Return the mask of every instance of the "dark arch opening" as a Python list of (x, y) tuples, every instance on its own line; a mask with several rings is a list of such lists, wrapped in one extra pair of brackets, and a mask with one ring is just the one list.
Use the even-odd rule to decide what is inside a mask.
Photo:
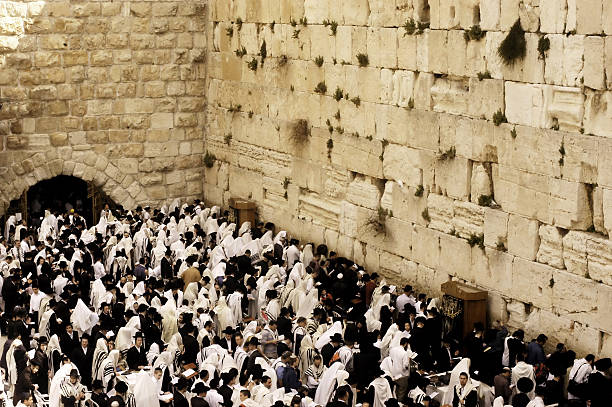
[(73, 176), (60, 175), (50, 179), (41, 181), (31, 187), (18, 199), (12, 201), (5, 215), (8, 216), (19, 213), (27, 219), (28, 226), (39, 226), (46, 209), (60, 213), (65, 213), (73, 209), (85, 219), (89, 228), (97, 222), (101, 210), (107, 203), (113, 210), (119, 206), (99, 188), (92, 183)]

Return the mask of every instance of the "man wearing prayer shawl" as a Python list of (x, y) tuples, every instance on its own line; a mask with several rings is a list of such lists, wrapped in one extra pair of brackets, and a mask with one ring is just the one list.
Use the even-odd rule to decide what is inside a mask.
[(453, 389), (454, 393), (453, 398), (453, 407), (477, 407), (478, 399), (476, 388), (472, 385), (471, 381), (467, 372), (461, 372), (459, 379), (459, 384), (455, 385)]

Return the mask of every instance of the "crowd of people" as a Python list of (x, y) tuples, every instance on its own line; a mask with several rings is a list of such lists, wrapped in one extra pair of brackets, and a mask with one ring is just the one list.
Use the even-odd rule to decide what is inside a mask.
[(489, 407), (493, 406), (538, 407), (550, 404), (599, 407), (611, 405), (610, 358), (578, 357), (561, 343), (547, 356), (545, 334), (528, 341), (521, 329), (510, 333), (503, 323), (488, 329), (478, 322), (465, 338), (449, 332), (437, 299), (415, 292), (410, 285), (399, 288), (322, 245), (303, 244), (283, 231), (276, 233), (274, 224), (237, 225), (218, 207), (206, 208), (199, 200), (190, 205), (177, 203), (157, 209), (139, 207), (132, 211), (103, 209), (96, 225), (89, 226), (75, 211), (46, 213), (37, 229), (11, 215), (0, 241), (1, 305), (0, 331), (7, 336), (0, 361), (4, 384), (2, 399), (9, 405), (30, 406), (47, 402), (51, 406), (129, 407), (282, 406), (299, 407), (360, 405), (374, 407), (415, 406)]

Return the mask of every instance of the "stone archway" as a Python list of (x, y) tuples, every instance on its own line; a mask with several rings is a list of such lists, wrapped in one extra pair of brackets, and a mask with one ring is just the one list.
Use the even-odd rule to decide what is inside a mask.
[(121, 204), (125, 209), (131, 209), (135, 207), (137, 202), (141, 203), (147, 199), (146, 193), (139, 181), (131, 175), (126, 175), (106, 158), (91, 151), (67, 151), (60, 153), (56, 150), (51, 150), (44, 152), (38, 152), (20, 161), (14, 162), (10, 167), (0, 167), (0, 214), (4, 214), (11, 201), (20, 198), (26, 190), (40, 182), (61, 175), (72, 176), (92, 183), (99, 188), (114, 201)]

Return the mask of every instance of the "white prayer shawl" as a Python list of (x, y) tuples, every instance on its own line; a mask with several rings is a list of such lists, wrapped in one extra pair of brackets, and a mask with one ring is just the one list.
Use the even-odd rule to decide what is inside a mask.
[(102, 377), (101, 379), (105, 390), (107, 390), (109, 384), (116, 376), (116, 369), (119, 361), (120, 353), (119, 349), (113, 349), (108, 355), (102, 362), (101, 365)]
[(233, 318), (232, 317), (233, 324), (230, 326), (234, 327), (241, 323), (243, 319), (242, 314), (241, 302), (244, 295), (240, 292), (236, 291), (228, 295), (228, 304), (232, 312)]
[(134, 376), (136, 376), (133, 392), (135, 403), (136, 406), (159, 407), (159, 402), (157, 388), (156, 384), (152, 381), (149, 372), (141, 371)]
[(11, 226), (15, 226), (17, 221), (16, 222), (16, 217), (15, 215), (11, 215), (6, 222), (5, 227), (5, 240), (8, 241), (9, 239), (9, 231)]
[(74, 329), (76, 329), (80, 337), (85, 333), (90, 334), (93, 327), (98, 323), (99, 319), (98, 314), (89, 310), (89, 309), (81, 299), (78, 299), (77, 303), (73, 312), (70, 318), (73, 325)]
[(256, 364), (260, 365), (263, 371), (265, 376), (267, 376), (271, 378), (271, 386), (270, 391), (273, 392), (277, 390), (277, 377), (276, 372), (271, 366), (265, 358), (261, 357), (257, 357), (255, 360), (255, 364)]
[[(215, 267), (220, 264), (221, 260), (227, 260), (227, 258), (226, 254), (225, 254), (222, 246), (216, 246), (212, 251), (210, 256), (211, 260), (207, 266), (213, 270), (213, 275), (215, 274), (214, 271)], [(225, 269), (222, 270), (225, 271)]]
[(452, 404), (453, 399), (454, 395), (454, 391), (455, 385), (459, 384), (459, 380), (461, 372), (469, 372), (471, 362), (469, 358), (464, 358), (452, 369), (448, 387), (448, 391), (444, 394), (442, 405), (448, 404)]
[(164, 257), (166, 252), (166, 247), (164, 244), (165, 236), (163, 235), (163, 231), (160, 231), (160, 234), (158, 236), (155, 248), (153, 249), (152, 264), (153, 267), (156, 267), (160, 265), (161, 261)]
[(190, 282), (185, 290), (183, 299), (189, 301), (190, 306), (191, 306), (195, 303), (198, 298), (198, 291), (199, 287), (197, 282)]
[(174, 356), (171, 352), (167, 350), (159, 354), (159, 355), (155, 360), (153, 364), (153, 369), (159, 367), (163, 369), (167, 368), (171, 376), (174, 374)]
[(469, 372), (468, 374), (468, 378), (465, 387), (461, 388), (461, 384), (456, 384), (453, 389), (455, 395), (456, 394), (461, 402), (462, 401), (473, 391), (477, 389), (476, 388), (469, 377)]
[(227, 304), (225, 296), (221, 296), (218, 301), (216, 306), (213, 310), (215, 313), (215, 317), (218, 322), (216, 327), (217, 335), (221, 336), (223, 330), (227, 327), (233, 327), (233, 313)]
[(132, 346), (133, 342), (133, 337), (137, 330), (136, 328), (126, 327), (119, 328), (115, 342), (116, 348), (120, 351), (126, 351)]
[(307, 244), (301, 253), (300, 258), (300, 262), (305, 266), (303, 267), (309, 266), (311, 261), (314, 259), (313, 248), (311, 244)]
[(392, 340), (394, 336), (398, 331), (399, 330), (397, 324), (394, 323), (389, 327), (382, 340), (380, 349), (381, 351), (381, 357), (384, 358), (388, 356), (389, 355), (390, 345)]
[(54, 313), (53, 309), (49, 309), (45, 311), (40, 315), (39, 316), (39, 333), (44, 336), (49, 337), (48, 332), (49, 334), (49, 322), (51, 317)]
[(62, 365), (60, 369), (56, 373), (51, 382), (49, 390), (49, 407), (59, 407), (61, 395), (60, 386), (62, 382), (65, 378), (69, 376), (71, 370), (78, 368), (72, 363)]
[(207, 236), (211, 235), (212, 233), (216, 233), (219, 229), (217, 219), (210, 217), (206, 220), (204, 227), (204, 231), (205, 230)]
[(268, 321), (274, 320), (275, 321), (278, 317), (280, 313), (280, 306), (278, 301), (279, 300), (275, 298), (271, 300), (270, 300), (265, 309), (266, 316), (268, 317)]
[(512, 369), (511, 384), (516, 386), (520, 378), (524, 377), (528, 378), (533, 382), (534, 386), (531, 392), (527, 393), (530, 399), (533, 399), (535, 396), (535, 385), (536, 387), (534, 367), (531, 365), (523, 361), (519, 361)]
[(54, 237), (55, 233), (55, 229), (52, 222), (51, 215), (49, 210), (45, 210), (45, 214), (40, 226), (38, 236), (38, 241), (45, 242), (48, 236)]
[(335, 334), (342, 334), (342, 323), (339, 321), (335, 321), (329, 329), (322, 334), (316, 341), (315, 346), (320, 352), (321, 348), (331, 341), (331, 337)]
[(314, 309), (318, 304), (318, 289), (311, 289), (305, 297), (300, 301), (300, 305), (297, 311), (296, 315), (299, 319), (299, 317), (309, 317)]
[(249, 221), (245, 221), (241, 226), (238, 232), (238, 236), (241, 236), (245, 234), (246, 233), (250, 232), (251, 228), (251, 224)]
[(22, 341), (18, 339), (14, 339), (9, 348), (7, 352), (7, 364), (8, 368), (7, 375), (8, 381), (11, 386), (15, 385), (17, 381), (18, 375), (17, 367), (14, 352), (18, 347), (23, 345)]
[(390, 388), (389, 383), (385, 378), (381, 376), (373, 380), (369, 387), (374, 387), (374, 402), (373, 407), (385, 407), (385, 402), (393, 397), (393, 393)]
[(340, 362), (335, 362), (325, 371), (321, 377), (319, 384), (316, 391), (314, 400), (316, 404), (324, 406), (331, 401), (332, 394), (337, 386), (337, 381), (338, 375), (340, 371), (344, 371), (344, 365)]
[(49, 363), (49, 371), (54, 374), (55, 368), (54, 364), (53, 353), (56, 351), (60, 353), (61, 354), (62, 353), (57, 334), (55, 334), (50, 337), (49, 342), (47, 347), (47, 351), (46, 351)]
[(392, 362), (392, 368), (391, 377), (395, 380), (409, 375), (409, 369), (411, 358), (413, 354), (412, 352), (406, 350), (401, 346), (395, 346), (390, 349), (389, 356)]
[(272, 231), (266, 231), (268, 232), (264, 233), (260, 240), (260, 250), (268, 246), (274, 246), (273, 233)]
[(171, 301), (167, 301), (165, 305), (161, 307), (160, 313), (162, 316), (162, 340), (167, 343), (178, 330), (176, 307), (173, 300)]
[(306, 334), (302, 339), (300, 344), (299, 355), (299, 370), (301, 374), (302, 380), (305, 383), (305, 371), (313, 365), (314, 361), (314, 356), (318, 353), (314, 346), (313, 341), (310, 335)]

